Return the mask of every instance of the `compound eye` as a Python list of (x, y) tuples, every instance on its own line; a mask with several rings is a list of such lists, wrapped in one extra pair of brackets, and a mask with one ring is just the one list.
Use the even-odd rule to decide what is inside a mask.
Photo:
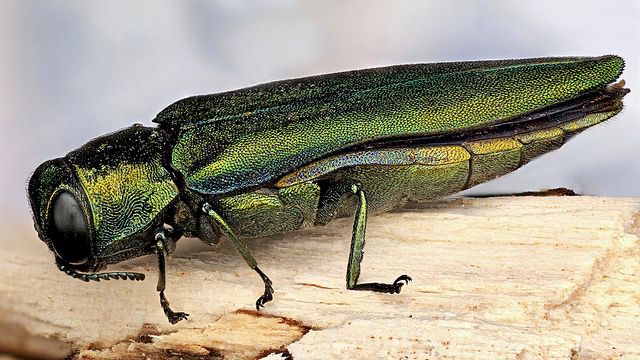
[(89, 250), (90, 242), (88, 225), (81, 207), (76, 198), (70, 192), (62, 191), (56, 198), (53, 203), (52, 212), (53, 216), (51, 226), (50, 237), (56, 254), (67, 263), (73, 265), (81, 265), (87, 263), (89, 256)]

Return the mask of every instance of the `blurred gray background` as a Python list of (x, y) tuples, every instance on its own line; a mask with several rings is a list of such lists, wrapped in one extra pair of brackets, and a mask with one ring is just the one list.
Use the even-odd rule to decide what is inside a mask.
[(628, 63), (623, 77), (633, 92), (625, 98), (626, 109), (616, 119), (580, 135), (561, 150), (540, 159), (513, 174), (473, 189), (477, 193), (516, 192), (564, 186), (586, 195), (639, 196), (640, 106), (636, 98), (640, 90), (639, 60), (640, 7), (636, 1), (402, 1), (155, 1), (0, 1), (0, 233), (0, 251), (20, 251), (33, 248), (46, 253), (33, 230), (25, 193), (26, 180), (39, 163), (62, 155), (93, 138), (139, 121), (148, 125), (157, 112), (173, 101), (191, 95), (224, 91), (273, 80), (352, 69), (404, 63), (550, 56), (620, 54)]

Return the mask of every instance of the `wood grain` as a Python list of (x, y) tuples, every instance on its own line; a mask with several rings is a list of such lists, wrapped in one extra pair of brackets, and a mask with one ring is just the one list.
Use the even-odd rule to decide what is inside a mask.
[[(275, 300), (259, 313), (251, 309), (261, 290), (261, 281), (226, 244), (212, 250), (191, 240), (178, 243), (178, 251), (168, 261), (167, 295), (174, 309), (191, 313), (190, 320), (174, 326), (168, 324), (160, 308), (155, 287), (155, 258), (136, 259), (116, 268), (148, 273), (148, 280), (141, 283), (121, 281), (85, 283), (70, 278), (57, 270), (51, 256), (10, 253), (0, 253), (0, 339), (22, 327), (30, 337), (72, 348), (71, 357), (86, 359), (146, 358), (207, 359), (215, 358), (322, 359), (332, 358), (505, 359), (640, 359), (640, 220), (640, 199), (583, 197), (498, 197), (477, 199), (460, 198), (373, 217), (369, 220), (366, 252), (361, 281), (391, 281), (398, 275), (408, 273), (415, 280), (398, 295), (347, 291), (344, 284), (351, 226), (350, 219), (341, 219), (321, 228), (247, 242), (261, 266), (274, 282)], [(0, 353), (15, 351), (0, 341)]]

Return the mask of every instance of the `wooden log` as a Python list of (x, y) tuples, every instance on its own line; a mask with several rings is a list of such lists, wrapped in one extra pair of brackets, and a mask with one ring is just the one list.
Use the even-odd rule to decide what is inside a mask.
[[(194, 240), (182, 240), (168, 263), (167, 295), (173, 308), (191, 313), (189, 320), (175, 325), (168, 324), (160, 308), (155, 286), (156, 263), (153, 257), (133, 260), (116, 268), (150, 274), (143, 283), (123, 281), (85, 283), (69, 278), (55, 268), (51, 254), (0, 253), (0, 350), (21, 356), (93, 359), (215, 358), (322, 359), (352, 358), (563, 359), (640, 358), (640, 199), (584, 197), (498, 197), (490, 198), (458, 198), (369, 218), (366, 250), (361, 281), (391, 281), (405, 272), (415, 279), (398, 296), (345, 290), (345, 272), (351, 227), (350, 219), (342, 219), (320, 228), (247, 242), (264, 271), (274, 280), (275, 298), (259, 313), (252, 308), (263, 287), (260, 280), (227, 244), (212, 250)], [(24, 350), (27, 339), (32, 350)]]

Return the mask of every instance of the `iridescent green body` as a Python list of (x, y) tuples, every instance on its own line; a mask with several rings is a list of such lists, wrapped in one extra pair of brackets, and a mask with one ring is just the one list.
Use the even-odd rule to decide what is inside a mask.
[(620, 75), (623, 63), (620, 57), (600, 58), (563, 58), (402, 66), (322, 76), (281, 82), (236, 92), (184, 99), (170, 106), (159, 114), (155, 121), (161, 124), (179, 128), (179, 136), (172, 154), (172, 163), (185, 177), (190, 187), (203, 193), (220, 194), (261, 185), (312, 161), (355, 145), (374, 142), (393, 137), (408, 137), (466, 131), (473, 128), (484, 127), (573, 98), (582, 93), (609, 84)]
[(161, 274), (158, 287), (163, 308), (171, 323), (186, 318), (186, 314), (172, 312), (164, 295), (164, 254), (171, 252), (180, 236), (193, 236), (214, 244), (223, 233), (265, 282), (265, 291), (255, 304), (258, 308), (271, 299), (272, 285), (240, 238), (273, 235), (330, 222), (333, 218), (355, 215), (347, 277), (348, 289), (397, 293), (410, 278), (404, 274), (393, 283), (358, 283), (367, 213), (379, 213), (412, 202), (427, 202), (450, 195), (510, 172), (545, 153), (557, 149), (572, 136), (617, 114), (622, 109), (623, 83), (611, 84), (620, 76), (625, 62), (618, 56), (604, 56), (407, 65), (347, 72), (276, 82), (230, 92), (182, 99), (161, 111), (155, 119), (157, 129), (138, 125), (96, 139), (60, 159), (49, 160), (38, 168), (29, 182), (29, 194), (37, 231), (55, 254), (59, 268), (70, 275), (88, 281), (115, 277), (141, 279), (143, 275), (125, 272), (92, 274), (107, 265), (144, 254), (157, 253)]

